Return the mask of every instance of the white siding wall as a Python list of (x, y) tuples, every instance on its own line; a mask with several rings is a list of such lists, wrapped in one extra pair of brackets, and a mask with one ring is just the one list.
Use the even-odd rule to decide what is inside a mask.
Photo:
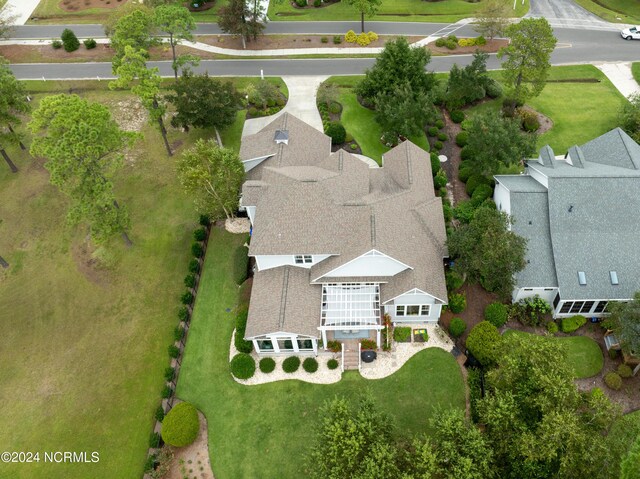
[[(245, 172), (249, 171), (266, 159), (274, 155), (269, 155), (267, 156), (261, 157), (253, 159), (243, 162), (243, 164)], [(274, 145), (274, 149), (278, 149), (275, 147)]]
[(553, 302), (558, 292), (558, 288), (521, 288), (514, 291), (513, 302), (516, 302), (522, 299), (535, 297), (537, 295), (541, 298), (548, 302), (553, 307)]
[(367, 254), (345, 264), (326, 274), (325, 277), (355, 277), (378, 276), (393, 276), (406, 269), (406, 266), (387, 256), (379, 254), (373, 255)]
[(528, 173), (529, 173), (531, 177), (543, 185), (547, 188), (548, 188), (548, 178), (544, 175), (534, 168), (535, 166), (534, 164), (534, 167), (529, 167), (528, 169)]
[[(395, 298), (395, 300), (385, 306), (385, 311), (391, 318), (392, 322), (402, 323), (407, 322), (437, 322), (441, 313), (442, 305), (438, 304), (435, 304), (436, 301), (434, 297), (423, 293), (408, 293)], [(396, 305), (421, 305), (424, 304), (430, 304), (430, 314), (427, 316), (396, 316)]]
[(510, 215), (511, 214), (510, 203), (510, 193), (508, 189), (503, 185), (497, 181), (494, 192), (494, 201), (500, 211), (503, 211)]
[(331, 255), (312, 255), (313, 263), (301, 264), (296, 264), (295, 262), (294, 255), (258, 255), (254, 257), (258, 266), (258, 270), (264, 270), (281, 266), (290, 265), (306, 268), (309, 268), (313, 265), (329, 257)]

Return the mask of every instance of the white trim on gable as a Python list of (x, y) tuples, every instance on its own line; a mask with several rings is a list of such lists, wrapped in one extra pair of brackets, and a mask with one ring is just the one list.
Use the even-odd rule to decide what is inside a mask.
[(528, 173), (531, 177), (548, 189), (549, 185), (548, 184), (548, 176), (531, 164), (533, 161), (529, 161), (526, 165), (529, 170)]
[(272, 157), (277, 153), (273, 153), (268, 155), (254, 158), (251, 158), (246, 160), (242, 160), (242, 162), (245, 172), (247, 172), (254, 168), (260, 164), (267, 159), (271, 158)]
[(412, 289), (407, 291), (403, 293), (398, 295), (395, 297), (383, 302), (384, 305), (388, 304), (403, 296), (416, 295), (426, 295), (439, 301), (443, 304), (447, 304), (449, 302), (430, 294), (417, 288)]
[[(337, 267), (313, 280), (312, 282), (316, 282), (324, 278), (328, 280), (332, 277), (359, 277), (382, 276), (393, 276), (407, 269), (414, 269), (402, 262), (375, 249), (373, 249)], [(370, 260), (366, 260), (369, 258), (378, 258), (377, 265)]]

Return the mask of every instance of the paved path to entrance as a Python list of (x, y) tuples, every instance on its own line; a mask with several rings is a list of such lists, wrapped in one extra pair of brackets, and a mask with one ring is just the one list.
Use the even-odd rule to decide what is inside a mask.
[(632, 95), (636, 94), (640, 94), (640, 86), (633, 77), (631, 69), (631, 62), (619, 62), (615, 63), (607, 63), (595, 64), (609, 79), (613, 84), (624, 96), (628, 98)]
[(260, 118), (250, 119), (246, 121), (243, 128), (242, 137), (257, 133), (265, 126), (285, 112), (290, 113), (320, 131), (323, 131), (322, 121), (316, 106), (316, 97), (318, 86), (329, 76), (281, 76), (286, 84), (289, 91), (289, 97), (286, 105), (281, 111), (274, 115)]
[(552, 27), (582, 28), (590, 28), (602, 30), (614, 30), (624, 28), (620, 25), (612, 24), (598, 17), (577, 4), (572, 0), (530, 0), (531, 5), (529, 12), (524, 16), (538, 18), (543, 17), (547, 19)]
[(4, 7), (0, 13), (4, 16), (15, 16), (13, 23), (15, 25), (25, 25), (27, 21), (41, 0), (8, 0)]

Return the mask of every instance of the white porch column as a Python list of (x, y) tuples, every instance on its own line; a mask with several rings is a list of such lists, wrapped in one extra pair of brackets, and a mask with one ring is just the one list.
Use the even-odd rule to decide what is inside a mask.
[(322, 332), (323, 345), (325, 352), (327, 349), (327, 337), (326, 330), (323, 329)]
[(377, 347), (380, 348), (381, 346), (381, 331), (382, 330), (378, 329), (376, 331), (376, 338)]
[(253, 339), (252, 341), (254, 348), (254, 349), (256, 352), (256, 353), (260, 354), (260, 350), (258, 346), (258, 343), (256, 339)]

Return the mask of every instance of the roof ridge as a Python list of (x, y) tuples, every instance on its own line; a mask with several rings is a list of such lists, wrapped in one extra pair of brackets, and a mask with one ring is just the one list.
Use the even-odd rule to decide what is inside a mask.
[(620, 127), (617, 127), (616, 129), (619, 136), (627, 153), (632, 164), (636, 170), (640, 169), (634, 160), (635, 160), (633, 155), (628, 146), (627, 143), (626, 139), (623, 133), (626, 135), (626, 131), (625, 133)]
[(412, 159), (411, 156), (409, 149), (409, 143), (410, 142), (406, 141), (404, 142), (406, 153), (407, 160), (407, 165), (408, 181), (409, 185), (412, 185), (413, 183)]
[(289, 266), (287, 266), (284, 271), (282, 288), (281, 297), (280, 309), (279, 320), (279, 329), (282, 330), (284, 323), (286, 308), (286, 303), (288, 286), (289, 274)]
[(376, 247), (376, 227), (375, 212), (373, 207), (370, 207), (370, 217), (371, 237), (371, 241), (372, 247)]
[(430, 206), (434, 202), (439, 199), (439, 197), (436, 197), (431, 200), (420, 204), (415, 206), (411, 210), (416, 217), (423, 228), (434, 244), (438, 245), (441, 250), (445, 246), (441, 242), (436, 236), (429, 225), (422, 217), (418, 212), (418, 208), (422, 206)]
[(284, 112), (284, 113), (282, 116), (283, 120), (282, 127), (280, 128), (285, 129), (287, 128), (288, 112)]

